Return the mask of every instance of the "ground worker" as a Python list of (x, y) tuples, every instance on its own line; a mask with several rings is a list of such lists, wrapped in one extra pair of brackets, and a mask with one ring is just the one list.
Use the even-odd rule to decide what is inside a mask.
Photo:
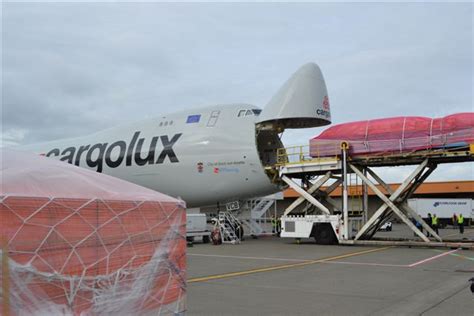
[(281, 218), (280, 216), (277, 220), (277, 235), (280, 236), (281, 232)]
[(274, 215), (273, 217), (272, 215), (271, 221), (272, 229), (272, 233), (275, 234), (276, 234), (277, 230), (277, 220)]
[[(433, 228), (432, 225), (432, 217), (431, 213), (427, 213), (429, 214), (426, 216), (428, 216), (425, 220), (425, 222), (430, 226), (428, 227)], [(427, 237), (430, 237), (430, 234), (428, 230), (427, 231)]]
[(432, 226), (433, 230), (437, 233), (435, 234), (439, 234), (438, 227), (439, 221), (436, 215), (437, 214), (433, 214), (432, 219)]
[[(415, 225), (421, 232), (423, 235), (423, 225), (422, 227), (421, 223), (414, 219)], [(414, 233), (414, 237), (415, 236), (418, 234)]]
[(460, 233), (463, 234), (464, 232), (464, 219), (462, 214), (459, 214), (458, 219), (458, 224)]
[(453, 213), (452, 220), (453, 225), (453, 229), (456, 229), (458, 219), (456, 213)]

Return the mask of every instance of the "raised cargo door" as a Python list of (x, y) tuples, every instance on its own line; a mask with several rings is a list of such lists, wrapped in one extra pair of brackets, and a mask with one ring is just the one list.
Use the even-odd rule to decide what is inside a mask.
[(308, 63), (299, 68), (278, 91), (264, 108), (257, 122), (258, 129), (275, 129), (282, 130), (286, 128), (307, 128), (327, 125), (331, 123), (331, 118), (329, 100), (326, 85), (320, 68), (315, 63)]

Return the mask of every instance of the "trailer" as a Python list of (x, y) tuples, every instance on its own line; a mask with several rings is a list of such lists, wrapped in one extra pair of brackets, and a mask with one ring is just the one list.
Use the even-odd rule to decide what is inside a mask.
[(470, 226), (473, 218), (473, 199), (451, 199), (441, 198), (437, 199), (433, 198), (416, 198), (408, 200), (408, 205), (414, 210), (423, 218), (427, 218), (429, 213), (438, 217), (441, 227), (444, 227), (455, 224), (452, 220), (454, 214), (458, 215), (462, 214), (464, 218), (464, 224)]
[(201, 239), (203, 243), (210, 243), (210, 238), (211, 232), (208, 226), (207, 222), (207, 218), (206, 214), (200, 213), (186, 213), (186, 237), (187, 241), (191, 243), (195, 241), (196, 238)]

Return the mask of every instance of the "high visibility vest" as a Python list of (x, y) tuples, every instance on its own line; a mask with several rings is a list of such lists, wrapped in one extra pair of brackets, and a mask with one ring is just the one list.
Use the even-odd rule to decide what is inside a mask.
[(273, 219), (271, 220), (272, 226), (275, 226), (276, 228), (277, 224), (277, 220), (275, 219)]
[(438, 218), (435, 216), (433, 216), (432, 219), (432, 225), (437, 225), (438, 223)]
[(464, 220), (463, 216), (461, 215), (459, 215), (458, 220), (458, 224), (463, 224)]

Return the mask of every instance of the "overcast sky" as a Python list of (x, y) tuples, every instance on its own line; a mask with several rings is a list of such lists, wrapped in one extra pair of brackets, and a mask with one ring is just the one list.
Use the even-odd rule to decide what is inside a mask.
[[(123, 123), (185, 109), (219, 103), (245, 102), (263, 107), (282, 84), (301, 65), (312, 60), (319, 64), (326, 79), (331, 105), (333, 123), (401, 115), (438, 117), (453, 113), (473, 111), (473, 3), (451, 4), (436, 3), (426, 4), (338, 3), (274, 4), (124, 3), (4, 3), (2, 13), (2, 75), (2, 133), (3, 145), (31, 143), (81, 135)], [(440, 167), (429, 180), (474, 180), (474, 166), (470, 163)], [(285, 132), (285, 145), (307, 144), (323, 128)], [(384, 175), (391, 181), (400, 181), (411, 168), (385, 170)]]

